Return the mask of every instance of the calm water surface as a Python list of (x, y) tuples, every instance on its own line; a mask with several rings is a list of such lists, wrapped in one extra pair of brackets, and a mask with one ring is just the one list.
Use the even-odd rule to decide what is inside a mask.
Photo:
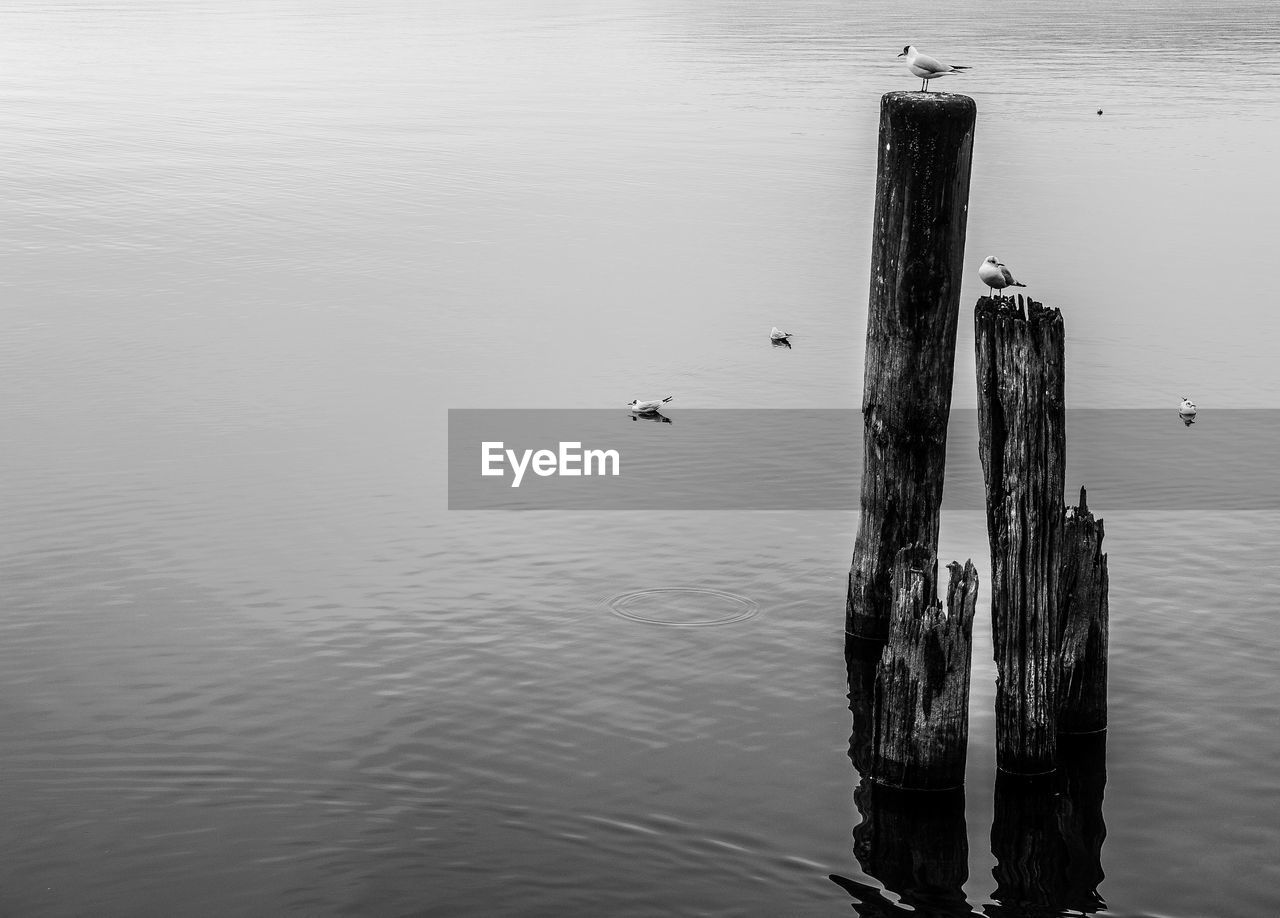
[[(1276, 407), (1280, 321), (1270, 302), (1280, 194), (1272, 169), (1280, 132), (1280, 35), (1270, 2), (1025, 3), (717, 2), (123, 3), (0, 3), (1, 566), (0, 715), (5, 806), (0, 912), (17, 915), (263, 914), (402, 915), (902, 914), (913, 892), (855, 853), (855, 828), (873, 822), (848, 755), (852, 727), (842, 635), (844, 583), (857, 522), (851, 512), (462, 512), (445, 510), (447, 408), (603, 408), (675, 392), (679, 408), (854, 408), (860, 405), (878, 98), (914, 84), (893, 56), (907, 42), (975, 69), (947, 86), (979, 104), (966, 262), (995, 253), (1067, 320), (1071, 408), (1170, 408), (1190, 394), (1206, 419), (1184, 433), (1210, 439), (1214, 409)], [(1171, 487), (1165, 510), (1093, 509), (1106, 519), (1111, 571), (1111, 697), (1098, 894), (1118, 916), (1264, 916), (1280, 913), (1277, 626), (1268, 574), (1280, 549), (1274, 513), (1217, 511)], [(996, 800), (989, 612), (978, 609), (968, 775), (952, 913), (1022, 914), (995, 849), (1008, 824)], [(751, 618), (719, 627), (658, 627), (609, 613), (611, 596), (673, 587), (732, 592), (755, 604)], [(987, 583), (986, 535), (980, 513), (946, 512), (940, 556), (974, 559)], [(965, 279), (954, 404), (973, 407), (971, 305), (983, 289), (972, 271)], [(713, 595), (653, 607), (675, 621), (724, 615)], [(774, 323), (798, 333), (791, 351), (762, 340)]]

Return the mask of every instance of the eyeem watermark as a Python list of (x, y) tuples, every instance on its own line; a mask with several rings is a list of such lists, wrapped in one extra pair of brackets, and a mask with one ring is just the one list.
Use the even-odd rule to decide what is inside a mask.
[[(456, 510), (756, 510), (859, 511), (866, 419), (855, 409), (691, 409), (665, 423), (643, 423), (628, 411), (609, 409), (449, 409), (449, 508)], [(1088, 503), (1100, 517), (1123, 510), (1184, 511), (1280, 511), (1280, 478), (1269, 458), (1280, 454), (1280, 411), (1269, 409), (1201, 409), (1193, 425), (1185, 426), (1175, 406), (1159, 409), (1068, 409), (1065, 503), (1076, 503), (1081, 485), (1088, 488)], [(985, 511), (985, 479), (980, 460), (977, 410), (951, 409), (942, 511)]]
[(484, 441), (481, 445), (481, 475), (486, 476), (506, 476), (505, 464), (509, 464), (514, 473), (511, 487), (518, 488), (527, 470), (531, 469), (537, 475), (543, 477), (553, 476), (572, 477), (599, 475), (620, 476), (620, 455), (617, 449), (583, 449), (580, 441), (559, 441), (558, 450), (542, 449), (536, 450), (526, 449), (519, 455), (516, 450), (506, 449), (503, 441)]

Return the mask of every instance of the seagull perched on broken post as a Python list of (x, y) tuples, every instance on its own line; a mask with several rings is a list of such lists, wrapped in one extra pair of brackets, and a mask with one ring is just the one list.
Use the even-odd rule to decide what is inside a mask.
[(1007, 267), (994, 256), (988, 256), (981, 265), (978, 272), (980, 280), (989, 286), (989, 295), (992, 290), (1002, 290), (1007, 287), (1025, 287), (1026, 285), (1015, 280)]
[(922, 79), (922, 91), (927, 91), (927, 84), (929, 80), (952, 74), (962, 73), (972, 68), (964, 65), (947, 65), (927, 55), (922, 54), (913, 46), (907, 45), (897, 57), (906, 57), (908, 69), (913, 75)]

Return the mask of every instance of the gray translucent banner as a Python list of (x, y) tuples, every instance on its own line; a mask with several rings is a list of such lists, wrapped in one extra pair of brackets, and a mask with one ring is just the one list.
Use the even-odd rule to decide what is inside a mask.
[[(862, 465), (862, 413), (856, 410), (748, 409), (669, 409), (660, 416), (635, 416), (624, 410), (449, 410), (449, 509), (558, 510), (858, 510)], [(1076, 503), (1080, 486), (1088, 488), (1090, 508), (1100, 515), (1116, 510), (1280, 510), (1280, 475), (1273, 466), (1280, 453), (1280, 410), (1204, 410), (1189, 427), (1174, 410), (1081, 410), (1067, 411), (1067, 503)], [(977, 449), (977, 412), (971, 409), (951, 412), (943, 510), (983, 510), (984, 484)]]

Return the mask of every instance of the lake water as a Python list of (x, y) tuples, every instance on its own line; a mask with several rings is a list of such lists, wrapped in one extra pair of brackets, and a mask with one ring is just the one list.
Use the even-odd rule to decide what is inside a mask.
[[(974, 408), (972, 306), (984, 288), (975, 267), (993, 252), (1066, 320), (1070, 408), (1164, 410), (1201, 462), (1216, 449), (1226, 466), (1267, 481), (1273, 456), (1216, 436), (1215, 413), (1251, 408), (1260, 434), (1280, 401), (1280, 312), (1272, 304), (1280, 184), (1280, 29), (1271, 2), (939, 3), (916, 9), (881, 1), (0, 2), (0, 767), (4, 772), (0, 912), (13, 915), (1042, 915), (1088, 899), (1091, 888), (1049, 905), (1023, 902), (1006, 842), (1036, 812), (996, 786), (986, 528), (980, 510), (944, 509), (940, 558), (974, 558), (982, 585), (975, 629), (968, 782), (958, 811), (942, 807), (912, 822), (856, 791), (843, 633), (856, 510), (448, 510), (448, 409), (617, 409), (632, 399), (674, 395), (672, 425), (685, 409), (857, 409), (860, 406), (879, 97), (918, 86), (895, 57), (905, 43), (974, 69), (934, 87), (971, 95), (978, 105), (954, 406)], [(1269, 572), (1280, 554), (1280, 520), (1270, 509), (1214, 505), (1214, 478), (1089, 504), (1105, 521), (1111, 578), (1110, 731), (1074, 798), (1095, 846), (1088, 870), (1110, 914), (1188, 918), (1280, 915), (1280, 627)], [(913, 884), (942, 844), (960, 853), (922, 906)], [(919, 854), (907, 878), (866, 852), (876, 836)], [(1202, 420), (1189, 429), (1174, 414), (1180, 396), (1192, 397)], [(770, 348), (767, 331), (778, 324), (796, 333), (793, 349)], [(1175, 465), (1178, 437), (1149, 446)]]

